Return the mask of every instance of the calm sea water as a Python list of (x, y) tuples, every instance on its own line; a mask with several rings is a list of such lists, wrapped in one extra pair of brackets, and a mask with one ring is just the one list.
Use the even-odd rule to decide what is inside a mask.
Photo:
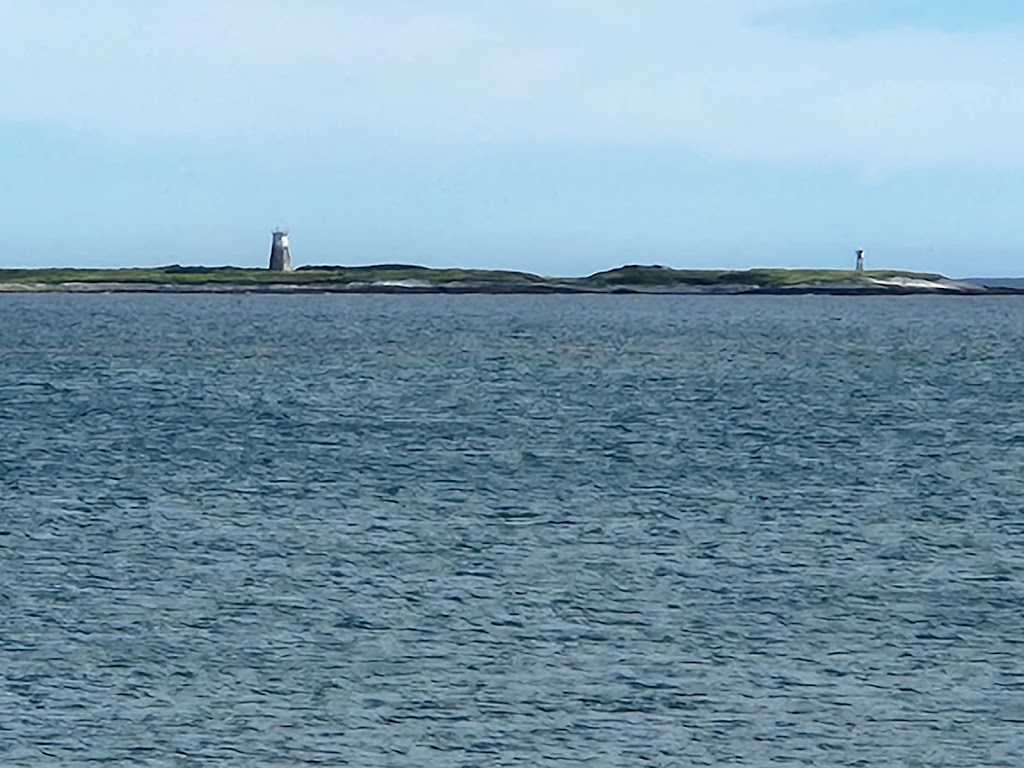
[(76, 765), (205, 766), (691, 766), (1020, 766), (1024, 761), (1024, 302), (1018, 298), (251, 296), (5, 296), (0, 299), (0, 759), (4, 766)]

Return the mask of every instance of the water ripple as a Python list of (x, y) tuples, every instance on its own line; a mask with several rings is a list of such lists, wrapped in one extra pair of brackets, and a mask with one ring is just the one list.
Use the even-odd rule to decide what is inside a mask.
[(1015, 298), (255, 296), (39, 296), (5, 296), (0, 304), (0, 475), (0, 753), (4, 765), (355, 765), (359, 766), (764, 765), (1018, 766), (1024, 758), (1024, 677), (1021, 673), (1024, 460), (1024, 307)]

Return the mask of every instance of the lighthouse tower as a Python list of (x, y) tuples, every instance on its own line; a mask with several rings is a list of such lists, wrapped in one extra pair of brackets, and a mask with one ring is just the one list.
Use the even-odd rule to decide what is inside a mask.
[(277, 230), (272, 233), (273, 237), (272, 245), (270, 254), (269, 267), (269, 271), (292, 271), (288, 237), (288, 233), (285, 231)]
[(858, 249), (856, 252), (856, 260), (855, 271), (860, 272), (864, 272), (864, 259), (865, 251), (862, 249)]

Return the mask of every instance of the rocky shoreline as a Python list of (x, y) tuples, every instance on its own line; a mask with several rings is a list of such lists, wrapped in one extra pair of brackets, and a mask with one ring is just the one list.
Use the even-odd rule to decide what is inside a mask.
[(91, 270), (0, 270), (0, 293), (147, 293), (284, 294), (338, 293), (355, 294), (552, 294), (799, 295), (815, 294), (853, 296), (878, 295), (1011, 295), (1024, 293), (1024, 287), (1016, 285), (986, 285), (979, 281), (953, 280), (941, 275), (890, 271), (862, 272), (831, 270), (797, 270), (757, 269), (742, 271), (704, 270), (679, 270), (658, 266), (629, 265), (581, 278), (545, 277), (527, 273), (492, 270), (435, 269), (404, 265), (381, 265), (365, 267), (309, 267), (290, 272), (232, 268), (179, 267), (174, 265), (155, 269)]
[(623, 285), (595, 287), (556, 283), (483, 283), (461, 282), (430, 284), (399, 284), (391, 282), (343, 283), (271, 283), (249, 284), (215, 283), (193, 284), (123, 282), (15, 283), (0, 284), (0, 293), (65, 293), (88, 294), (130, 293), (143, 294), (166, 293), (189, 294), (315, 294), (333, 293), (356, 294), (463, 294), (512, 295), (516, 294), (553, 295), (827, 295), (850, 296), (912, 295), (984, 296), (1024, 294), (1024, 289), (949, 281), (926, 284), (868, 283), (799, 284), (784, 286), (732, 285), (699, 286), (689, 285), (665, 286), (637, 286)]

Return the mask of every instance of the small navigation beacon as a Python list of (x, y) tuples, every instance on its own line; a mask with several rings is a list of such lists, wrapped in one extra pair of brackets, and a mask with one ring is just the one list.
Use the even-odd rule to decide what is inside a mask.
[(288, 232), (276, 229), (273, 233), (273, 240), (270, 254), (269, 267), (269, 271), (292, 271), (288, 237)]
[(856, 261), (855, 272), (864, 272), (864, 261), (865, 251), (862, 249), (858, 249), (856, 252)]

